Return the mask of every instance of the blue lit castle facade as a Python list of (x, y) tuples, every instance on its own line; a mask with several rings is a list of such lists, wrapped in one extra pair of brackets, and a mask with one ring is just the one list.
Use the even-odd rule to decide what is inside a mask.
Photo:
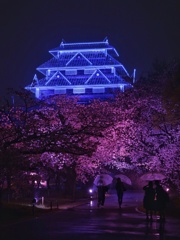
[(40, 99), (57, 94), (74, 95), (79, 96), (82, 101), (87, 101), (96, 98), (108, 98), (113, 96), (118, 91), (124, 91), (128, 88), (131, 88), (135, 77), (135, 69), (132, 77), (131, 78), (123, 65), (115, 59), (119, 56), (115, 48), (109, 45), (108, 38), (101, 42), (65, 43), (67, 42), (62, 41), (59, 47), (51, 50), (49, 52), (53, 57), (36, 69), (45, 76), (39, 80), (36, 74), (31, 84), (25, 87), (25, 89), (32, 91), (36, 97)]

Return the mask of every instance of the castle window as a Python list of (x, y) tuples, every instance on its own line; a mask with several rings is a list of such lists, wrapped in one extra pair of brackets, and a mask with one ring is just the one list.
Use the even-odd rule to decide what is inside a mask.
[(54, 93), (55, 94), (66, 94), (66, 89), (57, 89), (59, 90), (55, 90)]
[(77, 70), (76, 69), (73, 69), (69, 70), (65, 70), (65, 75), (77, 75)]
[(85, 92), (85, 88), (74, 88), (73, 91), (74, 94), (84, 94)]
[(95, 70), (93, 69), (85, 69), (84, 72), (84, 74), (93, 74)]
[(93, 93), (104, 93), (105, 91), (105, 89), (103, 88), (93, 88)]

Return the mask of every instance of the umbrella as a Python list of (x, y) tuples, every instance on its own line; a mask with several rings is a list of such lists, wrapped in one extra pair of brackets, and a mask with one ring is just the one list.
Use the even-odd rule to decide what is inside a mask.
[(97, 175), (94, 181), (94, 183), (97, 187), (99, 184), (105, 185), (103, 186), (106, 186), (112, 183), (113, 178), (109, 175), (107, 174), (99, 174), (101, 175)]
[(125, 175), (121, 174), (117, 174), (116, 176), (115, 174), (115, 178), (120, 178), (122, 182), (128, 184), (128, 185), (132, 185), (132, 183), (130, 179), (130, 178)]
[(139, 178), (142, 180), (149, 181), (159, 180), (162, 180), (166, 178), (166, 176), (161, 173), (147, 173), (143, 175)]

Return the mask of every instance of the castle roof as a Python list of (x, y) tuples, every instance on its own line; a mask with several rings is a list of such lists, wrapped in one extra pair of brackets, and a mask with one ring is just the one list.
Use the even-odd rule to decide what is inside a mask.
[(75, 94), (86, 94), (86, 92), (92, 92), (92, 95), (98, 93), (104, 93), (110, 89), (113, 91), (116, 89), (124, 90), (126, 88), (132, 87), (131, 82), (132, 82), (128, 72), (122, 64), (115, 58), (119, 56), (115, 48), (110, 45), (106, 37), (102, 42), (94, 42), (72, 43), (67, 43), (63, 40), (58, 48), (53, 49), (49, 51), (53, 56), (49, 60), (37, 67), (37, 70), (45, 76), (40, 79), (35, 75), (32, 83), (25, 88), (29, 90), (36, 94), (36, 97), (40, 98), (43, 94), (47, 95), (49, 94), (51, 95), (59, 93), (62, 94), (74, 93)]
[(63, 39), (59, 47), (53, 49), (49, 51), (52, 55), (55, 55), (53, 54), (61, 51), (62, 52), (70, 52), (77, 51), (75, 52), (82, 51), (92, 51), (97, 50), (95, 51), (101, 50), (105, 50), (111, 52), (111, 54), (116, 54), (114, 55), (118, 56), (118, 54), (116, 50), (113, 46), (109, 45), (108, 39), (106, 37), (103, 41), (99, 42), (89, 42), (71, 43), (66, 43)]

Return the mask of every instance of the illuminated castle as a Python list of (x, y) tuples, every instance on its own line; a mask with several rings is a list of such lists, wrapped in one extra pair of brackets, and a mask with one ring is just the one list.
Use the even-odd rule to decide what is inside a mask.
[(132, 88), (132, 84), (135, 79), (135, 69), (132, 77), (130, 77), (124, 66), (114, 58), (119, 56), (115, 48), (110, 45), (107, 38), (100, 42), (66, 43), (67, 42), (62, 41), (59, 47), (51, 50), (49, 52), (53, 57), (48, 61), (38, 67), (37, 70), (45, 76), (39, 80), (35, 73), (32, 83), (24, 88), (31, 91), (37, 96), (35, 97), (41, 99), (48, 96), (58, 94), (77, 95), (84, 101), (95, 98), (109, 98), (119, 91), (124, 91), (128, 88)]

